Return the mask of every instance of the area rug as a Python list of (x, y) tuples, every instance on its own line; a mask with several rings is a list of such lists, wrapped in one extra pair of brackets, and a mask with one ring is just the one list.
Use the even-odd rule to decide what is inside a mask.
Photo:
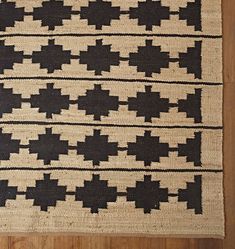
[(0, 6), (0, 233), (42, 232), (47, 233), (106, 234), (159, 236), (224, 237), (222, 142), (222, 51), (221, 0), (111, 0), (2, 0)]

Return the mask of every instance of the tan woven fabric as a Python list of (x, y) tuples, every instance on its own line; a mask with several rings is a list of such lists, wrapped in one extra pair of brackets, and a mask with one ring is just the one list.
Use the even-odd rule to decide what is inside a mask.
[(165, 236), (224, 237), (222, 142), (222, 52), (221, 0), (124, 0), (90, 0), (44, 0), (9, 0), (0, 2), (0, 125), (0, 233), (37, 232), (119, 234)]

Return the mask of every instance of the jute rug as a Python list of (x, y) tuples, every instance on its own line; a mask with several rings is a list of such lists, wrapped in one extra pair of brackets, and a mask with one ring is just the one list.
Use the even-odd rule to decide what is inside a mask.
[(222, 153), (222, 51), (221, 0), (106, 0), (2, 0), (0, 4), (0, 219), (0, 233), (39, 232), (117, 234), (170, 236), (219, 237), (224, 236)]

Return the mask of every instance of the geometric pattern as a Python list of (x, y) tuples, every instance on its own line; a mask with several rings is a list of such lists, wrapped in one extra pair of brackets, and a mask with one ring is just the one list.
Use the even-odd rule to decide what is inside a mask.
[(36, 180), (35, 187), (27, 187), (25, 192), (19, 192), (15, 186), (9, 186), (8, 180), (0, 180), (0, 207), (6, 206), (7, 200), (16, 200), (17, 195), (24, 195), (26, 200), (33, 200), (33, 206), (39, 206), (41, 211), (49, 211), (49, 207), (56, 207), (56, 203), (60, 201), (66, 201), (66, 195), (75, 196), (75, 201), (82, 202), (83, 208), (89, 208), (91, 213), (99, 213), (101, 209), (107, 209), (110, 202), (116, 202), (118, 197), (126, 197), (126, 202), (134, 202), (136, 208), (141, 208), (144, 213), (150, 213), (154, 209), (160, 210), (160, 204), (163, 202), (169, 202), (169, 197), (178, 197), (178, 202), (187, 202), (187, 209), (193, 209), (196, 214), (202, 214), (201, 193), (201, 175), (196, 175), (194, 178), (194, 182), (187, 182), (187, 186), (186, 189), (179, 189), (177, 193), (169, 193), (169, 188), (160, 188), (160, 181), (151, 180), (151, 176), (145, 175), (143, 181), (137, 181), (135, 187), (127, 187), (125, 192), (118, 192), (116, 186), (109, 186), (108, 180), (100, 179), (100, 174), (93, 174), (92, 179), (88, 181), (84, 180), (84, 186), (77, 186), (74, 191), (67, 191), (67, 186), (58, 185), (58, 179), (52, 179), (50, 174), (44, 174), (43, 179), (39, 180)]
[(42, 180), (37, 180), (36, 182), (36, 186), (34, 187), (27, 187), (27, 189), (25, 195), (26, 199), (32, 199), (34, 200), (33, 205), (37, 206), (41, 206), (40, 207), (42, 211), (47, 211), (49, 206), (56, 206), (56, 202), (59, 201), (65, 201), (66, 190), (66, 186), (58, 186), (58, 180), (50, 179), (50, 174), (44, 174), (44, 179)]
[(223, 236), (224, 229), (222, 180), (223, 176), (222, 157), (222, 57), (221, 53), (222, 43), (220, 0), (130, 0), (126, 1), (116, 0), (39, 0), (35, 1), (1, 0), (0, 5), (0, 202), (0, 232), (81, 232), (164, 235)]
[(20, 144), (20, 140), (12, 139), (12, 134), (8, 133), (4, 133), (2, 132), (2, 128), (0, 128), (0, 141), (1, 139), (0, 148), (0, 160), (9, 160), (12, 153), (19, 153)]
[(68, 141), (60, 140), (60, 134), (53, 134), (51, 128), (46, 128), (46, 133), (44, 134), (40, 134), (38, 137), (40, 138), (37, 140), (30, 140), (29, 143), (29, 153), (37, 153), (37, 159), (40, 159), (44, 161), (44, 164), (50, 164), (51, 160), (59, 160), (59, 155), (62, 154), (68, 154)]
[(121, 11), (119, 6), (113, 6), (112, 2), (100, 0), (90, 1), (87, 6), (81, 6), (80, 9), (72, 10), (72, 5), (65, 5), (63, 1), (50, 0), (42, 1), (42, 6), (34, 8), (32, 13), (25, 12), (23, 7), (20, 8), (16, 7), (16, 2), (8, 2), (5, 0), (0, 4), (0, 11), (3, 15), (3, 22), (0, 27), (0, 31), (4, 31), (8, 27), (14, 27), (14, 23), (16, 22), (24, 21), (24, 16), (32, 15), (34, 21), (40, 20), (42, 26), (47, 26), (49, 30), (53, 30), (58, 26), (62, 26), (64, 20), (71, 20), (73, 15), (80, 15), (80, 19), (86, 19), (88, 25), (92, 25), (98, 30), (102, 29), (103, 26), (109, 26), (112, 24), (112, 20), (120, 20), (121, 15), (127, 15), (128, 13), (130, 19), (138, 19), (138, 25), (144, 25), (147, 30), (152, 30), (152, 26), (161, 26), (161, 21), (165, 20), (169, 20), (171, 15), (178, 15), (180, 20), (184, 20), (188, 26), (193, 26), (195, 31), (201, 31), (201, 0), (194, 0), (194, 2), (188, 2), (186, 7), (179, 7), (179, 11), (170, 11), (170, 7), (163, 5), (162, 1), (147, 0), (138, 2), (138, 7), (131, 7), (128, 9)]
[(129, 53), (129, 57), (120, 57), (120, 51), (112, 51), (112, 44), (103, 44), (103, 39), (96, 39), (95, 45), (88, 45), (87, 50), (85, 51), (81, 51), (77, 54), (72, 54), (71, 50), (63, 49), (63, 46), (55, 43), (55, 39), (49, 39), (47, 46), (41, 46), (41, 51), (33, 51), (32, 54), (26, 54), (22, 51), (14, 51), (14, 46), (6, 46), (4, 40), (0, 40), (0, 50), (4, 55), (0, 65), (0, 74), (4, 74), (4, 69), (13, 69), (13, 65), (16, 63), (23, 63), (23, 60), (27, 59), (31, 59), (33, 63), (40, 64), (40, 69), (47, 69), (48, 74), (51, 74), (58, 70), (62, 70), (64, 64), (71, 64), (72, 59), (73, 60), (79, 61), (80, 65), (85, 64), (87, 71), (94, 71), (94, 75), (101, 75), (105, 72), (110, 72), (112, 67), (120, 65), (120, 61), (128, 61), (130, 67), (135, 67), (138, 72), (143, 72), (146, 77), (153, 77), (153, 73), (160, 74), (162, 69), (169, 68), (170, 63), (176, 63), (180, 66), (178, 67), (187, 69), (187, 73), (193, 75), (195, 79), (202, 79), (202, 60), (201, 51), (202, 41), (195, 41), (194, 46), (187, 48), (187, 52), (179, 52), (179, 56), (175, 58), (171, 57), (170, 56), (168, 51), (162, 51), (161, 46), (156, 46), (152, 44), (153, 40), (149, 39), (145, 39), (145, 46), (138, 46), (138, 51), (133, 53)]
[(161, 158), (168, 157), (170, 152), (176, 152), (178, 156), (185, 158), (187, 162), (193, 163), (194, 166), (201, 166), (201, 145), (202, 143), (201, 132), (195, 132), (193, 138), (186, 138), (186, 143), (179, 143), (177, 147), (173, 147), (169, 146), (169, 143), (164, 143), (160, 142), (161, 137), (151, 135), (151, 131), (147, 130), (145, 131), (143, 136), (136, 136), (136, 142), (127, 142), (127, 147), (120, 147), (117, 141), (111, 142), (108, 135), (101, 134), (101, 130), (94, 129), (92, 135), (85, 136), (85, 141), (77, 141), (77, 146), (70, 145), (68, 140), (62, 140), (61, 135), (53, 132), (52, 128), (45, 128), (45, 134), (39, 134), (37, 140), (29, 140), (29, 144), (21, 144), (19, 140), (15, 140), (11, 138), (12, 134), (4, 133), (0, 129), (0, 137), (3, 142), (1, 149), (0, 160), (9, 160), (12, 153), (16, 153), (19, 154), (20, 148), (28, 150), (29, 154), (37, 154), (37, 160), (43, 160), (44, 165), (50, 165), (52, 161), (60, 161), (60, 155), (68, 155), (69, 151), (76, 151), (77, 155), (81, 155), (84, 157), (84, 161), (91, 161), (94, 166), (99, 166), (101, 162), (108, 162), (110, 157), (118, 156), (118, 152), (126, 152), (127, 156), (134, 156), (136, 161), (142, 162), (144, 166), (151, 166), (152, 163), (156, 162), (161, 163)]
[(201, 104), (201, 99), (202, 89), (198, 88), (193, 89), (195, 93), (188, 93), (186, 99), (178, 99), (178, 103), (170, 103), (169, 98), (161, 98), (160, 92), (152, 92), (152, 86), (145, 86), (145, 92), (137, 92), (136, 97), (128, 97), (126, 101), (120, 101), (118, 96), (110, 95), (110, 91), (102, 88), (102, 84), (95, 84), (93, 90), (87, 90), (85, 96), (78, 96), (76, 100), (71, 100), (69, 95), (65, 95), (61, 93), (62, 88), (55, 88), (53, 83), (47, 83), (45, 88), (39, 88), (39, 94), (33, 94), (27, 99), (21, 97), (21, 94), (16, 94), (12, 93), (12, 89), (6, 88), (5, 89), (4, 84), (0, 84), (0, 94), (1, 98), (0, 113), (0, 117), (8, 113), (12, 113), (14, 109), (22, 109), (22, 103), (30, 103), (31, 108), (37, 108), (40, 113), (45, 113), (46, 119), (52, 119), (55, 114), (61, 114), (62, 110), (69, 110), (70, 105), (77, 105), (78, 112), (84, 110), (86, 115), (92, 115), (95, 121), (101, 121), (104, 116), (108, 117), (111, 111), (119, 111), (120, 106), (128, 106), (128, 110), (136, 113), (136, 117), (144, 117), (144, 121), (152, 123), (154, 118), (161, 119), (161, 113), (169, 113), (170, 109), (174, 108), (178, 108), (178, 112), (185, 112), (187, 118), (193, 118), (195, 123), (202, 123)]

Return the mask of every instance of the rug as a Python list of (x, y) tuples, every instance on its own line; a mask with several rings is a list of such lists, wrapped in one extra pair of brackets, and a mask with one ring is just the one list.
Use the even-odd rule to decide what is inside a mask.
[(50, 232), (59, 233), (83, 233), (155, 236), (224, 237), (222, 145), (222, 50), (221, 5), (220, 0), (82, 0), (2, 0), (0, 4), (0, 221), (0, 233)]

